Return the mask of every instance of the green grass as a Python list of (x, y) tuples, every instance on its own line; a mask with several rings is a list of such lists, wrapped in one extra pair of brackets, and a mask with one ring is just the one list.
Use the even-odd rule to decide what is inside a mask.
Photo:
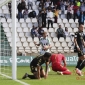
[[(77, 76), (73, 70), (74, 70), (74, 67), (67, 67), (72, 71), (72, 75), (62, 75), (64, 76), (60, 75), (57, 75), (57, 73), (52, 71), (51, 69), (51, 73), (50, 71), (47, 79), (42, 78), (41, 80), (37, 80), (36, 78), (36, 80), (32, 80), (28, 78), (26, 79), (22, 79), (22, 77), (26, 71), (27, 72), (30, 74), (32, 74), (30, 71), (29, 67), (18, 67), (17, 71), (18, 79), (19, 80), (20, 80), (27, 83), (31, 85), (85, 85), (85, 76), (85, 72), (84, 74), (84, 76), (78, 77), (80, 76)], [(21, 85), (21, 84), (14, 81), (10, 79), (8, 79), (4, 77), (1, 77), (0, 75), (0, 85)], [(83, 71), (84, 73), (85, 71), (85, 70), (84, 68)]]

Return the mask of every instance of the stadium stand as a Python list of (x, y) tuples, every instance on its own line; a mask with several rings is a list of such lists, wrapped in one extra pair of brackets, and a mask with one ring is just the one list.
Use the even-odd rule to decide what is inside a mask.
[[(39, 15), (39, 11), (42, 11), (40, 10), (39, 10), (40, 0), (36, 1), (38, 0), (34, 0), (33, 2), (33, 6), (32, 9), (28, 9), (28, 11), (29, 13), (35, 10), (36, 14), (36, 17), (34, 18), (28, 16), (28, 18), (24, 19), (23, 17), (18, 20), (17, 18), (17, 29), (16, 27), (17, 31), (17, 50), (21, 52), (32, 53), (30, 52), (37, 53), (38, 53), (40, 49), (40, 47), (36, 47), (34, 43), (34, 41), (40, 42), (39, 41), (38, 37), (35, 37), (34, 40), (31, 36), (31, 33), (30, 33), (33, 26), (34, 24), (38, 29), (38, 18), (37, 18)], [(59, 14), (57, 21), (57, 23), (54, 22), (53, 24), (53, 28), (49, 27), (51, 28), (47, 29), (47, 24), (46, 22), (46, 27), (42, 27), (44, 28), (42, 29), (48, 33), (49, 40), (50, 38), (52, 49), (51, 47), (50, 51), (56, 53), (54, 52), (59, 52), (59, 51), (63, 53), (65, 52), (70, 53), (68, 52), (73, 52), (72, 41), (70, 38), (71, 37), (66, 37), (66, 39), (65, 39), (62, 37), (58, 40), (57, 36), (56, 31), (60, 23), (62, 27), (65, 31), (65, 27), (68, 27), (68, 31), (70, 32), (70, 35), (74, 35), (74, 31), (75, 33), (78, 29), (78, 18), (74, 20), (76, 21), (72, 20), (74, 19), (69, 19), (69, 22), (67, 18), (66, 19), (67, 10), (66, 8), (64, 13), (65, 14), (61, 13), (61, 9), (59, 8), (60, 11)], [(3, 27), (4, 33), (6, 36), (10, 46), (11, 48), (11, 40), (12, 24), (11, 26), (12, 21), (10, 17), (9, 9), (7, 4), (1, 7), (3, 8), (0, 8), (0, 16), (5, 15), (1, 18), (0, 22), (1, 22)], [(28, 7), (28, 3), (27, 0), (25, 0), (26, 4), (26, 7)], [(20, 1), (21, 0), (17, 0), (17, 7), (18, 5)], [(17, 15), (18, 13), (18, 8), (17, 10)], [(62, 2), (64, 0), (60, 1)], [(66, 2), (65, 0), (64, 4)], [(70, 1), (69, 3), (71, 3)], [(84, 30), (85, 32), (85, 29)]]

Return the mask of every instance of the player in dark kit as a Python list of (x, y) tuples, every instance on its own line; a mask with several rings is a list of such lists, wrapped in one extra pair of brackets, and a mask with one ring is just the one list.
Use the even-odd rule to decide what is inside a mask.
[(76, 68), (76, 73), (81, 76), (82, 76), (82, 74), (81, 70), (84, 68), (85, 64), (84, 65), (85, 61), (85, 55), (84, 51), (85, 45), (84, 36), (84, 32), (83, 31), (84, 27), (85, 26), (81, 25), (80, 24), (78, 32), (75, 33), (75, 37), (74, 40), (76, 48), (77, 48), (78, 56), (79, 57), (78, 60)]
[[(48, 74), (48, 67), (51, 54), (51, 53), (46, 52), (45, 54), (41, 56), (36, 56), (38, 57), (34, 58), (30, 64), (30, 68), (32, 73), (34, 74), (32, 75), (30, 75), (26, 73), (25, 74), (22, 78), (23, 79), (27, 78), (28, 77), (31, 79), (40, 79), (42, 77), (47, 78)], [(45, 72), (41, 65), (45, 63), (46, 65), (46, 70)]]

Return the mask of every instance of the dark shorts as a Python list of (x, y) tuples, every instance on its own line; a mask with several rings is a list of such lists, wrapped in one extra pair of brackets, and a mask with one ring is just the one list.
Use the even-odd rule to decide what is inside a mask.
[(80, 57), (84, 55), (85, 55), (85, 52), (81, 50), (82, 51), (78, 51), (78, 57)]
[[(30, 64), (30, 68), (32, 73), (37, 72), (37, 67), (35, 67), (31, 65)], [(41, 65), (40, 67), (40, 71), (44, 70), (43, 69)]]

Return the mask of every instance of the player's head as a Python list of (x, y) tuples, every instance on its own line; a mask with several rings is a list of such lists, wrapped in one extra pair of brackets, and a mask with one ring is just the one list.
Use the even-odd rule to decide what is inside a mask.
[(79, 31), (82, 32), (84, 28), (84, 25), (81, 24), (79, 27)]
[(43, 37), (47, 37), (47, 32), (44, 32), (43, 35)]
[(43, 55), (44, 59), (49, 59), (51, 55), (51, 53), (47, 52)]

